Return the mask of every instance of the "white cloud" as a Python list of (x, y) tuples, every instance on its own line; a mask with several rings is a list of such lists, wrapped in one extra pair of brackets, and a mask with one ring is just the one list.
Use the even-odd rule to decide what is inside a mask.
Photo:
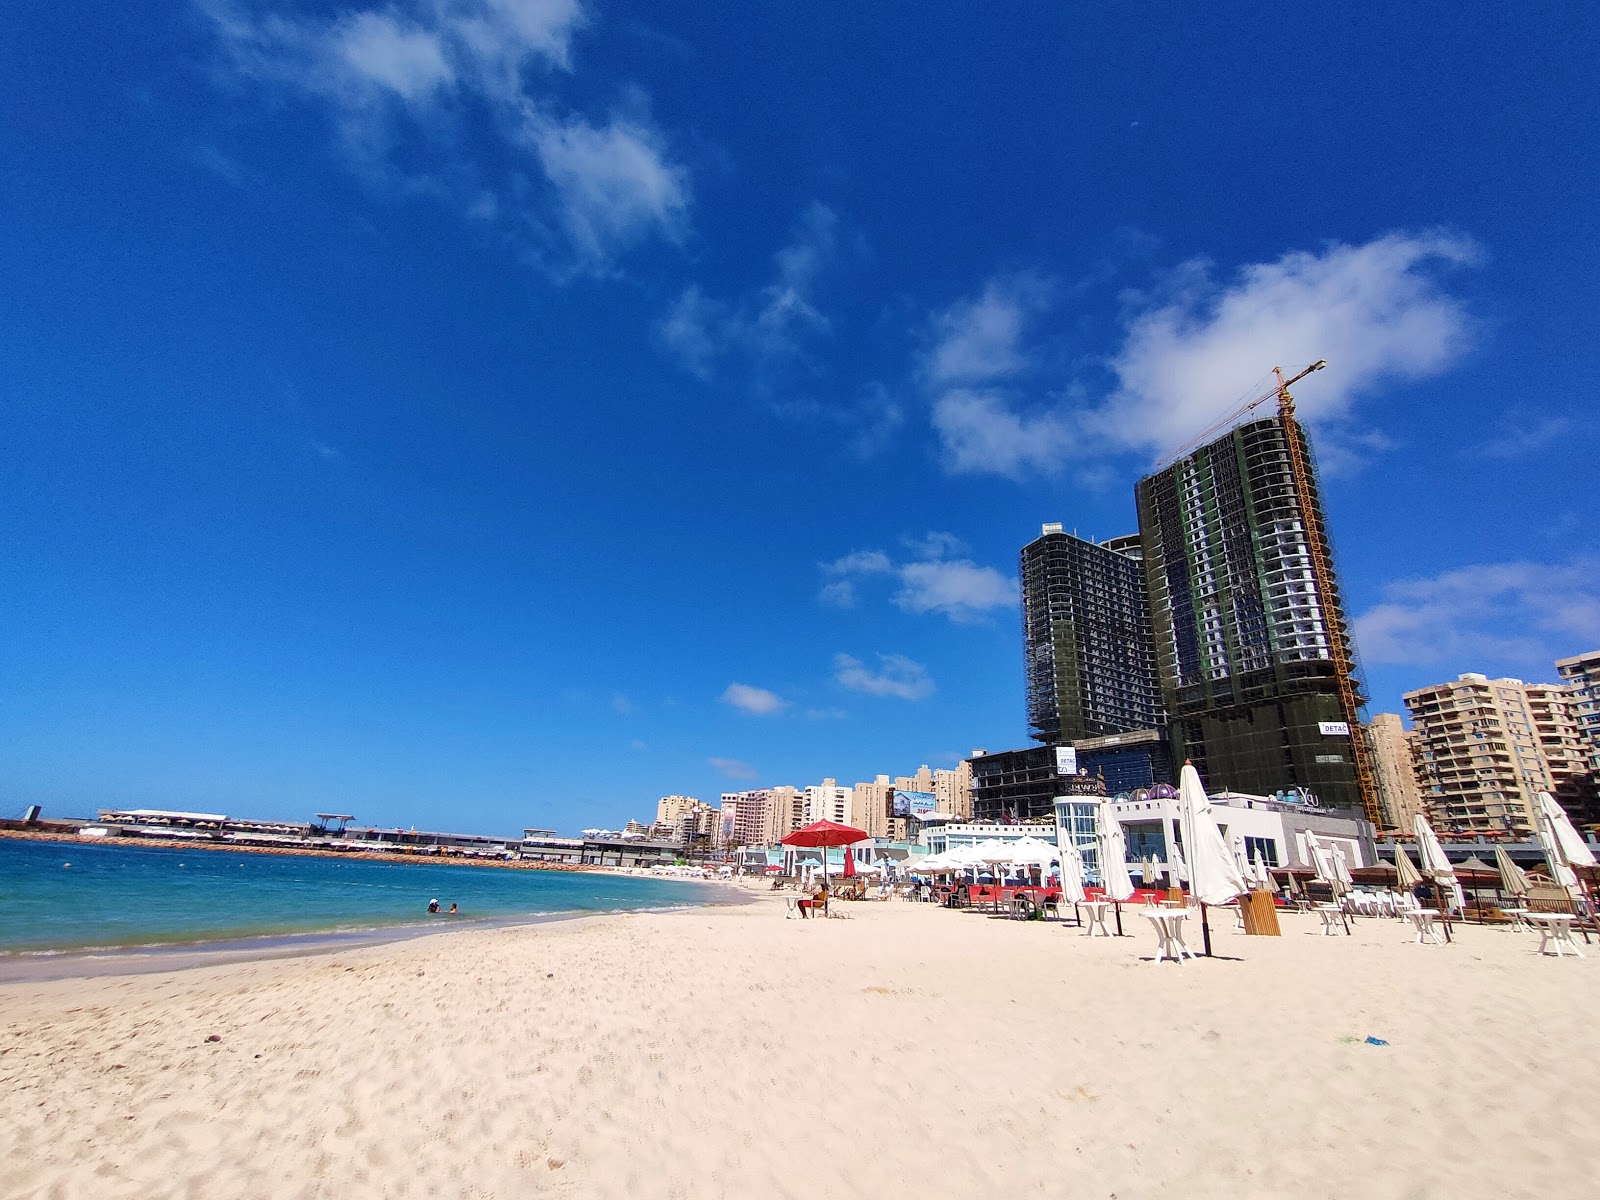
[(648, 749), (648, 744), (642, 739), (635, 738), (630, 740), (630, 748), (636, 751), (644, 751)]
[(714, 362), (725, 355), (735, 355), (754, 372), (768, 371), (801, 354), (809, 338), (828, 333), (831, 327), (814, 297), (818, 277), (836, 258), (838, 217), (830, 207), (813, 201), (800, 216), (793, 230), (791, 241), (774, 255), (775, 274), (772, 282), (733, 303), (708, 297), (696, 283), (684, 289), (656, 330), (658, 339), (688, 371), (708, 379)]
[(948, 532), (930, 531), (919, 537), (902, 537), (901, 542), (915, 555), (924, 560), (937, 560), (967, 553), (969, 548), (963, 540), (956, 535)]
[(1572, 429), (1572, 421), (1561, 417), (1550, 417), (1522, 423), (1505, 422), (1500, 425), (1490, 439), (1467, 452), (1470, 457), (1494, 459), (1513, 459), (1531, 456), (1556, 443)]
[(945, 468), (952, 474), (996, 474), (1017, 479), (1028, 473), (1049, 474), (1057, 472), (1070, 460), (1072, 448), (1079, 439), (1068, 414), (1053, 411), (1027, 412), (1018, 410), (1003, 392), (955, 387), (941, 394), (934, 402), (933, 423), (940, 440)]
[(1298, 366), (1326, 357), (1330, 366), (1297, 395), (1301, 414), (1312, 421), (1346, 415), (1360, 396), (1387, 384), (1439, 374), (1461, 358), (1471, 341), (1472, 323), (1463, 304), (1441, 280), (1442, 273), (1475, 262), (1479, 251), (1470, 240), (1440, 232), (1389, 234), (1360, 245), (1332, 243), (1319, 253), (1293, 252), (1271, 262), (1250, 264), (1220, 283), (1206, 260), (1188, 262), (1171, 275), (1160, 297), (1134, 298), (1119, 347), (1107, 364), (1116, 382), (1098, 403), (1063, 379), (1061, 394), (1028, 393), (1021, 384), (1044, 367), (1044, 354), (1028, 345), (1028, 321), (1043, 303), (1042, 293), (991, 282), (979, 296), (932, 318), (935, 346), (923, 367), (946, 468), (954, 473), (1049, 474), (1109, 453), (1134, 452), (1154, 457), (1179, 446), (1253, 394), (1252, 380), (1264, 391), (1272, 365)]
[(702, 379), (710, 379), (715, 360), (723, 350), (722, 324), (727, 318), (727, 306), (705, 296), (698, 285), (691, 285), (676, 299), (666, 317), (656, 326), (656, 335), (661, 344), (676, 357), (683, 367)]
[(736, 682), (728, 686), (720, 698), (723, 702), (751, 715), (768, 716), (779, 714), (787, 706), (787, 702), (776, 694), (768, 690)]
[(937, 384), (963, 384), (995, 380), (1017, 374), (1030, 365), (1022, 346), (1025, 325), (1047, 305), (1050, 288), (1031, 274), (991, 280), (979, 297), (959, 302), (932, 319), (933, 343), (925, 364), (926, 375)]
[(531, 117), (526, 130), (559, 197), (559, 217), (580, 257), (595, 263), (607, 262), (613, 254), (655, 233), (677, 241), (686, 227), (690, 196), (686, 171), (670, 163), (660, 133), (647, 123), (613, 116), (605, 126), (595, 126), (579, 115), (555, 119), (540, 114)]
[(904, 537), (900, 541), (920, 558), (898, 564), (881, 550), (857, 550), (819, 566), (823, 574), (842, 577), (823, 586), (818, 601), (834, 607), (853, 607), (858, 597), (852, 580), (881, 575), (893, 576), (900, 584), (891, 599), (901, 610), (916, 614), (936, 613), (962, 624), (981, 620), (993, 609), (1014, 606), (1020, 598), (1016, 580), (990, 567), (979, 566), (969, 558), (953, 558), (948, 556), (966, 553), (968, 548), (960, 538), (949, 532), (931, 531), (919, 537)]
[(452, 81), (455, 74), (447, 60), (439, 35), (402, 21), (392, 14), (362, 12), (351, 16), (331, 33), (335, 55), (356, 75), (408, 99), (421, 97)]
[(1296, 366), (1326, 358), (1331, 366), (1297, 397), (1301, 413), (1309, 417), (1344, 412), (1360, 393), (1386, 381), (1413, 379), (1435, 374), (1462, 355), (1471, 325), (1461, 302), (1444, 291), (1432, 271), (1473, 262), (1478, 250), (1466, 239), (1436, 232), (1417, 235), (1391, 234), (1357, 246), (1333, 243), (1320, 254), (1293, 251), (1275, 262), (1246, 265), (1225, 287), (1214, 283), (1207, 263), (1188, 264), (1188, 281), (1178, 298), (1136, 316), (1112, 365), (1120, 386), (1092, 423), (1118, 444), (1159, 453), (1206, 427), (1239, 398), (1239, 388), (1273, 365)]
[(874, 672), (853, 656), (841, 653), (835, 656), (836, 681), (846, 689), (871, 695), (912, 700), (924, 699), (933, 694), (935, 687), (925, 668), (920, 664), (902, 655), (877, 654), (879, 670)]
[(1561, 565), (1517, 562), (1468, 566), (1432, 577), (1393, 582), (1383, 589), (1381, 602), (1354, 620), (1354, 632), (1363, 659), (1367, 662), (1421, 666), (1443, 665), (1455, 671), (1482, 670), (1490, 672), (1532, 670), (1548, 676), (1553, 659), (1600, 645), (1600, 559), (1582, 558)]
[[(227, 0), (197, 0), (213, 23), (234, 73), (271, 86), (316, 97), (327, 105), (351, 164), (371, 179), (450, 197), (473, 219), (497, 221), (508, 234), (536, 241), (536, 255), (558, 274), (607, 271), (620, 253), (652, 237), (680, 240), (687, 226), (691, 195), (687, 171), (673, 161), (664, 136), (630, 97), (631, 111), (597, 122), (560, 106), (551, 90), (553, 77), (571, 67), (571, 40), (588, 19), (578, 0), (417, 0), (319, 18), (280, 14), (246, 15)], [(471, 149), (496, 139), (500, 144), (485, 151)]]
[(709, 757), (706, 762), (712, 767), (727, 778), (738, 780), (752, 780), (757, 778), (759, 773), (749, 764), (741, 760), (721, 757)]
[(826, 584), (819, 590), (818, 601), (828, 607), (846, 609), (853, 608), (857, 602), (853, 583), (847, 579), (841, 579)]
[(981, 567), (969, 560), (943, 560), (906, 563), (898, 569), (901, 586), (892, 601), (904, 611), (917, 614), (938, 613), (958, 623), (971, 623), (982, 619), (995, 608), (1015, 608), (1019, 601), (1019, 591), (1015, 580), (990, 567)]
[(634, 707), (629, 697), (622, 693), (617, 693), (612, 696), (611, 705), (614, 711), (620, 715), (627, 715), (632, 713)]
[(878, 549), (854, 551), (828, 563), (821, 564), (821, 568), (826, 574), (841, 575), (882, 574), (893, 572), (893, 564), (888, 555)]

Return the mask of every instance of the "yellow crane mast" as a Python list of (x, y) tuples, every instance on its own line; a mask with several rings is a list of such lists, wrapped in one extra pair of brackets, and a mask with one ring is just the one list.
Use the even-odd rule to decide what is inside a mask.
[(1284, 433), (1311, 559), (1314, 579), (1318, 590), (1340, 702), (1350, 732), (1351, 750), (1358, 788), (1367, 819), (1380, 829), (1384, 827), (1376, 782), (1359, 717), (1359, 701), (1353, 680), (1350, 647), (1334, 586), (1330, 547), (1319, 506), (1312, 491), (1310, 467), (1289, 386), (1326, 366), (1326, 360), (1320, 360), (1286, 380), (1281, 368), (1274, 368), (1279, 420)]

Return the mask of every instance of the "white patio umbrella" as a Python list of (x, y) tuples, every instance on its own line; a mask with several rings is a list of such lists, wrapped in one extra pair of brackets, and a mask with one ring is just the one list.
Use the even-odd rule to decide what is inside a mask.
[(1548, 792), (1542, 791), (1538, 793), (1538, 838), (1556, 882), (1572, 897), (1573, 889), (1580, 887), (1573, 866), (1595, 866), (1596, 859), (1571, 824), (1565, 812)]
[(1352, 889), (1354, 883), (1345, 849), (1341, 846), (1332, 846), (1332, 864), (1336, 876), (1345, 890), (1348, 891)]
[(1046, 867), (1058, 860), (1060, 852), (1056, 846), (1030, 835), (1006, 845), (1010, 855), (1004, 860), (1009, 864)]
[(1449, 908), (1464, 908), (1464, 896), (1453, 869), (1436, 835), (1424, 816), (1418, 812), (1414, 819), (1414, 830), (1417, 840), (1421, 869), (1431, 877), (1442, 888), (1448, 887), (1450, 891), (1450, 900), (1446, 902)]
[(1247, 884), (1228, 850), (1215, 818), (1213, 808), (1193, 764), (1186, 761), (1180, 775), (1179, 804), (1187, 851), (1191, 893), (1201, 902), (1202, 929), (1207, 956), (1211, 951), (1206, 906), (1226, 903), (1248, 891)]
[(1087, 898), (1084, 883), (1084, 865), (1081, 853), (1075, 845), (1070, 843), (1060, 848), (1061, 884), (1064, 899), (1076, 905), (1084, 902)]
[(1170, 883), (1175, 884), (1180, 881), (1189, 879), (1189, 872), (1182, 850), (1175, 841), (1168, 849), (1167, 871), (1171, 877)]
[(1422, 877), (1406, 852), (1403, 844), (1395, 843), (1395, 864), (1397, 875), (1396, 888), (1400, 893), (1410, 893), (1422, 881)]
[(1121, 824), (1110, 811), (1109, 803), (1103, 802), (1096, 806), (1096, 836), (1099, 855), (1102, 886), (1108, 899), (1119, 902), (1132, 898), (1136, 891), (1128, 870), (1125, 835)]
[(1147, 886), (1152, 886), (1155, 882), (1158, 874), (1153, 857), (1147, 856), (1141, 860), (1141, 880)]
[(1530, 889), (1530, 885), (1525, 873), (1510, 858), (1503, 846), (1497, 845), (1495, 851), (1496, 864), (1501, 876), (1502, 891), (1519, 902), (1525, 901)]
[(1111, 812), (1109, 802), (1102, 801), (1095, 808), (1096, 834), (1102, 888), (1106, 897), (1113, 901), (1118, 935), (1122, 936), (1120, 903), (1133, 897), (1136, 890), (1129, 874), (1126, 859), (1126, 843), (1122, 825)]

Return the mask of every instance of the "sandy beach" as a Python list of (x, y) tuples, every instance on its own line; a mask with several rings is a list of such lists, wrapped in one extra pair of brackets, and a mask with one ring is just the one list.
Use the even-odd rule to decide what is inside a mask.
[(0, 1158), (4, 1196), (95, 1197), (614, 1197), (1018, 1196), (1031, 1197), (1575, 1197), (1595, 1194), (1600, 1132), (1586, 1108), (1592, 1075), (1586, 1032), (1600, 978), (1600, 944), (1584, 960), (1539, 957), (1537, 936), (1466, 926), (1450, 947), (1417, 946), (1396, 921), (1362, 920), (1350, 940), (1318, 938), (1312, 918), (1284, 917), (1284, 938), (1244, 938), (1226, 913), (1214, 919), (1217, 960), (1157, 966), (1147, 921), (1127, 913), (1128, 939), (1087, 939), (1070, 926), (1013, 922), (898, 902), (849, 904), (850, 920), (786, 921), (780, 901), (764, 894), (761, 903), (683, 913), (614, 915), (508, 929), (464, 931), (347, 952), (145, 975), (0, 986)]

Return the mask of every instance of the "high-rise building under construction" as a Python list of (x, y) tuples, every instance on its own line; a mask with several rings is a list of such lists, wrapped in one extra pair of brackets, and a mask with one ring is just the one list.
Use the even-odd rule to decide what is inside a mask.
[(1162, 723), (1138, 536), (1128, 536), (1095, 543), (1065, 532), (1059, 523), (1050, 523), (1021, 552), (1021, 582), (1027, 686), (1027, 714), (1032, 738), (1050, 745), (1153, 728)]
[(1356, 743), (1358, 694), (1349, 670), (1352, 654), (1330, 557), (1309, 446), (1290, 414), (1248, 422), (1201, 446), (1135, 486), (1159, 678), (1177, 759), (1192, 758), (1210, 789), (1266, 794), (1293, 788), (1312, 791), (1323, 805), (1371, 809), (1376, 800), (1363, 794), (1365, 747)]

